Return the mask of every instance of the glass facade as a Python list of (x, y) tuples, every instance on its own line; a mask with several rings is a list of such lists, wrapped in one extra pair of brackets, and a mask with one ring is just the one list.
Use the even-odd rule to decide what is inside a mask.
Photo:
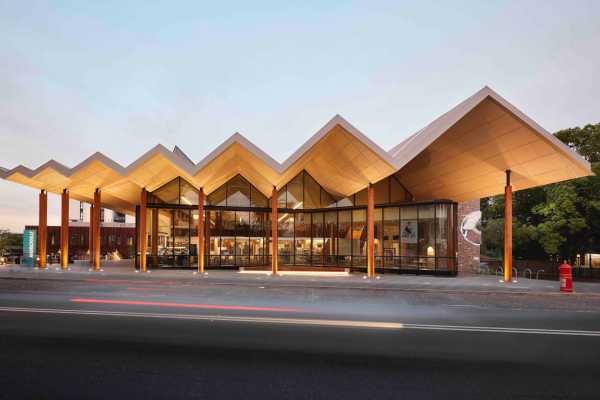
[[(271, 212), (269, 199), (241, 176), (237, 175), (207, 196), (203, 216), (197, 214), (198, 191), (179, 177), (149, 195), (147, 223), (149, 266), (154, 267), (194, 267), (198, 260), (198, 218), (204, 218), (206, 259), (206, 268), (230, 268), (270, 265)], [(327, 192), (305, 170), (278, 191), (278, 236), (277, 249), (279, 266), (346, 267), (356, 269), (366, 269), (368, 247), (366, 191), (361, 191), (350, 197), (337, 200)], [(411, 197), (393, 176), (375, 184), (374, 237), (375, 265), (378, 272), (393, 270), (399, 271), (455, 273), (456, 269), (455, 255), (456, 243), (455, 224), (456, 204), (448, 201), (437, 201), (419, 204), (405, 200)]]

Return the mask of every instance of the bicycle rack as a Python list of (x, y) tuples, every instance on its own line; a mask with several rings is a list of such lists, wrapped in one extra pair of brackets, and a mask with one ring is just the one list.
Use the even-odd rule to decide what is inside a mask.
[(517, 283), (518, 281), (518, 271), (517, 269), (513, 267), (512, 269), (513, 275), (512, 281), (513, 283)]
[(539, 269), (536, 273), (536, 279), (539, 280), (539, 274), (541, 273), (545, 273), (545, 272), (542, 268), (540, 271)]
[(499, 272), (503, 277), (503, 269), (500, 265), (498, 268), (497, 266), (496, 273), (496, 278), (498, 275)]
[(527, 277), (526, 275), (528, 271), (529, 275), (528, 279), (532, 279), (533, 273), (531, 269), (529, 268), (528, 268), (524, 270), (522, 275), (524, 276), (522, 277)]

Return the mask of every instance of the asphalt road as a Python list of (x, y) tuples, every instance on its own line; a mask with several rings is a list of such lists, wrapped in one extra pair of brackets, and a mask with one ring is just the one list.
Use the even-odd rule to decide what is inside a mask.
[(147, 399), (207, 398), (378, 399), (461, 398), (466, 399), (599, 398), (597, 384), (600, 373), (600, 296), (567, 296), (466, 293), (433, 293), (429, 291), (383, 291), (336, 289), (275, 288), (241, 285), (184, 284), (180, 282), (97, 279), (70, 281), (35, 279), (0, 279), (0, 398)]

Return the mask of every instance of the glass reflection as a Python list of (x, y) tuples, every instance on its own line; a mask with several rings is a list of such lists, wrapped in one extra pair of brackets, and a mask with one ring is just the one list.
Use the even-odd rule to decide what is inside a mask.
[[(344, 209), (325, 208), (344, 204), (344, 199), (334, 200), (307, 172), (302, 172), (279, 191), (280, 210), (277, 223), (279, 239), (276, 245), (280, 265), (352, 267), (358, 269), (366, 269), (368, 240), (366, 207), (358, 205), (366, 202), (366, 191), (361, 191), (346, 199), (352, 207)], [(438, 202), (425, 204), (376, 205), (374, 212), (374, 248), (377, 272), (384, 270), (455, 272), (455, 203)], [(206, 266), (212, 268), (236, 268), (246, 266), (268, 266), (270, 262), (270, 223), (269, 200), (239, 174), (209, 195), (204, 213)], [(151, 266), (196, 266), (198, 262), (198, 226), (199, 218), (197, 206), (187, 203), (197, 203), (197, 191), (184, 180), (177, 178), (151, 194), (147, 220), (148, 252)], [(395, 177), (375, 183), (376, 204), (406, 200), (408, 195)]]
[(288, 264), (294, 264), (294, 249), (293, 245), (294, 237), (294, 214), (284, 213), (278, 220), (278, 262), (283, 265)]

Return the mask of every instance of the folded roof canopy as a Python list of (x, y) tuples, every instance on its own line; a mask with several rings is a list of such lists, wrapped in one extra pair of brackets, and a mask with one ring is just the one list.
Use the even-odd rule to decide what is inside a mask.
[(131, 214), (139, 202), (141, 187), (152, 191), (179, 175), (209, 194), (238, 173), (269, 197), (273, 186), (281, 187), (305, 168), (327, 191), (342, 196), (350, 195), (394, 173), (417, 200), (448, 199), (458, 202), (503, 193), (506, 169), (511, 169), (514, 191), (592, 174), (589, 163), (488, 87), (485, 87), (390, 150), (385, 151), (339, 115), (335, 116), (285, 161), (279, 163), (237, 132), (195, 165), (178, 146), (172, 151), (159, 144), (125, 168), (101, 153), (96, 153), (71, 169), (53, 160), (33, 170), (20, 166), (10, 170), (0, 167), (0, 175), (5, 179), (54, 193), (61, 193), (66, 187), (74, 199), (91, 202), (96, 188), (102, 188), (102, 206)]

